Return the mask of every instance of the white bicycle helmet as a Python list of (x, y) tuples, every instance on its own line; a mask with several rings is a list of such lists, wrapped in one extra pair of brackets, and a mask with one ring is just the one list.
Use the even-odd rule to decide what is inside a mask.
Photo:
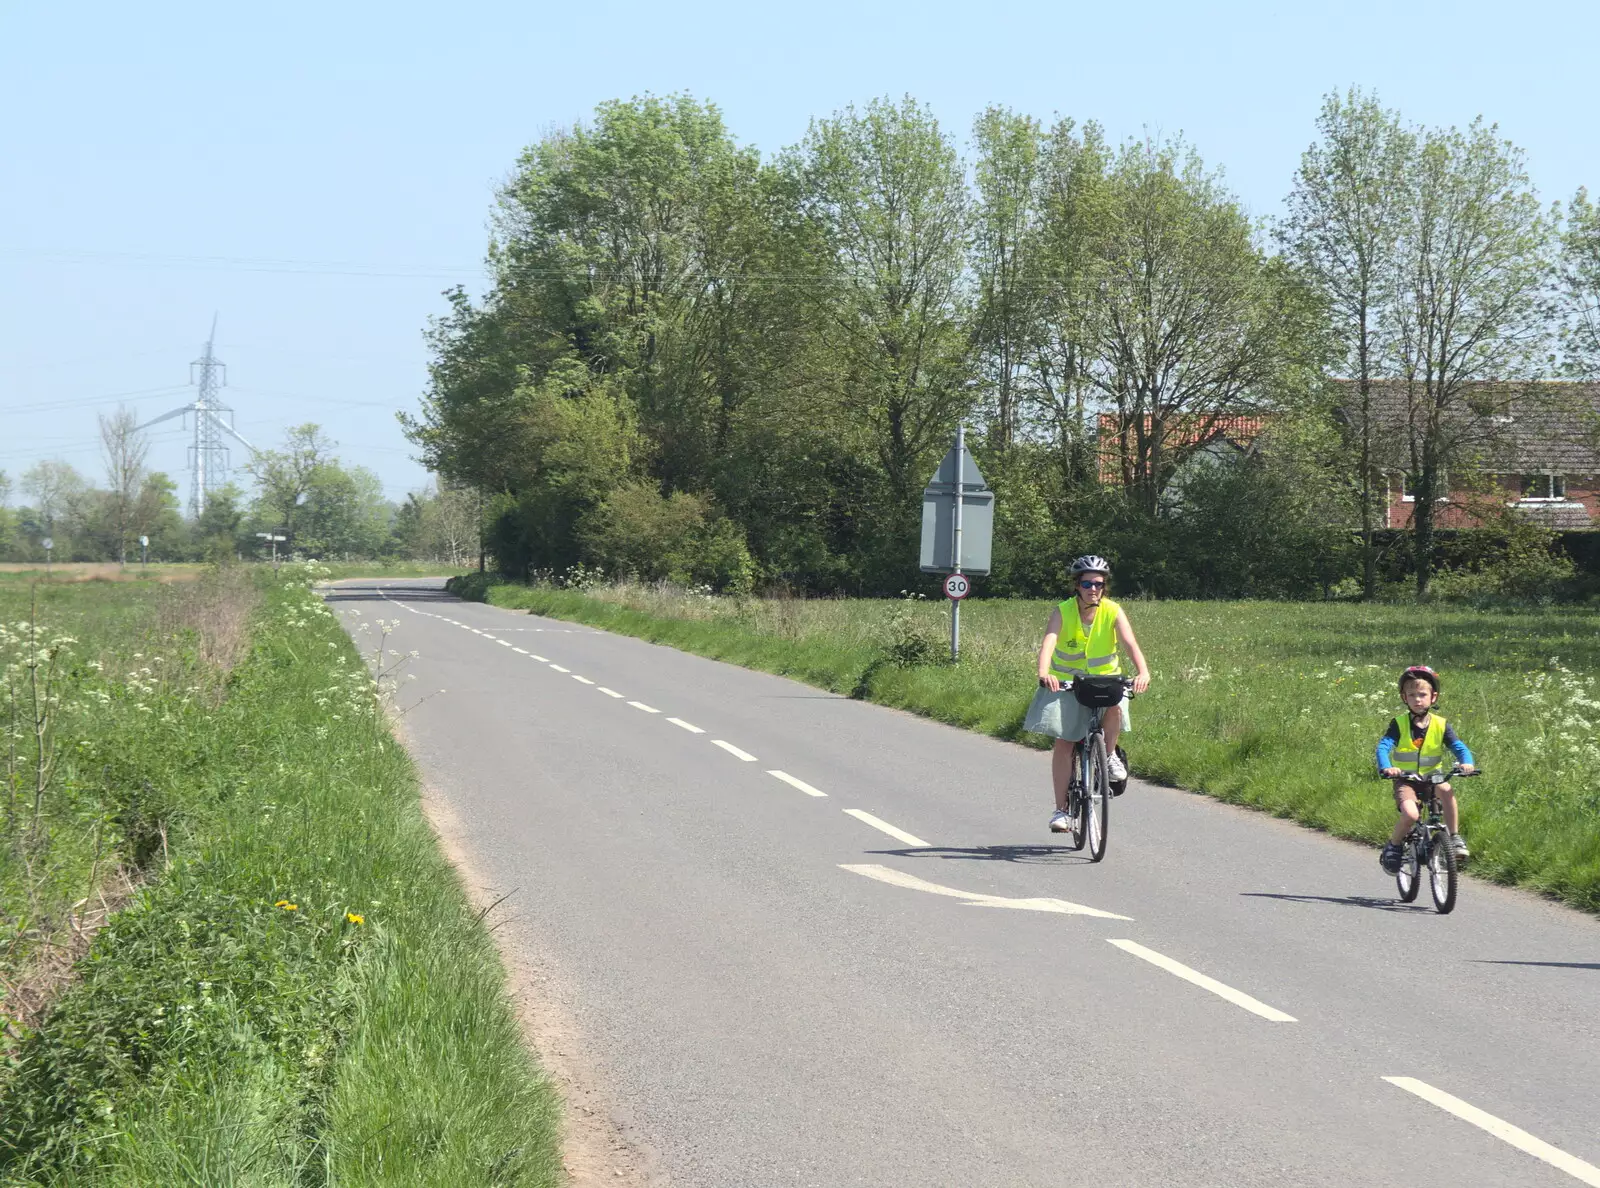
[(1105, 558), (1094, 554), (1080, 556), (1074, 560), (1071, 566), (1071, 571), (1074, 577), (1087, 572), (1099, 572), (1109, 578), (1111, 571), (1111, 565)]

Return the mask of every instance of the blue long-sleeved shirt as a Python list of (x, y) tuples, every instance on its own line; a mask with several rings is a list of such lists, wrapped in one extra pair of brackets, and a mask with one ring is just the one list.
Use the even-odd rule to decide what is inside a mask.
[[(1378, 768), (1382, 770), (1392, 766), (1391, 760), (1393, 751), (1400, 739), (1397, 720), (1391, 720), (1388, 728), (1377, 744), (1376, 757)], [(1447, 721), (1444, 733), (1444, 742), (1460, 765), (1471, 765), (1475, 762), (1469, 749), (1456, 734), (1453, 727)], [(1413, 740), (1420, 744), (1425, 733), (1418, 734), (1412, 722)]]

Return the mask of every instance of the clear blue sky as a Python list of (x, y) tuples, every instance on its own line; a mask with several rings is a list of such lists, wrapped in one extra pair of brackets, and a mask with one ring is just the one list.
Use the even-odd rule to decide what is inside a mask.
[[(219, 4), (0, 2), (0, 467), (15, 476), (40, 457), (59, 457), (98, 475), (94, 415), (125, 397), (145, 419), (178, 404), (214, 311), (240, 430), (258, 444), (274, 444), (288, 425), (317, 420), (341, 443), (341, 454), (378, 472), (393, 499), (425, 481), (392, 415), (414, 405), (426, 378), (421, 329), (451, 282), (479, 288), (488, 206), (521, 147), (552, 126), (574, 123), (605, 98), (686, 90), (719, 103), (737, 137), (770, 152), (797, 141), (811, 118), (877, 95), (917, 95), (962, 139), (974, 115), (993, 102), (1034, 114), (1098, 118), (1113, 136), (1183, 131), (1258, 215), (1276, 213), (1326, 91), (1362, 84), (1417, 122), (1460, 125), (1483, 113), (1524, 149), (1543, 197), (1566, 200), (1580, 183), (1600, 190), (1600, 135), (1595, 86), (1600, 4), (1587, 0), (1528, 5), (1478, 2), (1219, 3), (920, 5), (825, 1), (805, 5), (455, 2)], [(183, 433), (173, 422), (156, 434), (151, 460), (188, 488)]]

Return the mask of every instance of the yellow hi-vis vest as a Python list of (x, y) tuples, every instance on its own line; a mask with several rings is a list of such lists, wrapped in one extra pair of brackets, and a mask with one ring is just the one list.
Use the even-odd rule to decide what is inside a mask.
[(1076, 599), (1070, 599), (1059, 604), (1062, 626), (1050, 664), (1050, 673), (1063, 681), (1069, 681), (1078, 676), (1116, 674), (1120, 672), (1115, 625), (1121, 607), (1107, 597), (1099, 605), (1088, 631), (1084, 630)]
[(1445, 765), (1447, 754), (1444, 738), (1446, 726), (1445, 719), (1436, 714), (1432, 714), (1419, 750), (1413, 739), (1410, 715), (1398, 716), (1393, 720), (1399, 736), (1390, 758), (1393, 767), (1420, 775), (1427, 774)]

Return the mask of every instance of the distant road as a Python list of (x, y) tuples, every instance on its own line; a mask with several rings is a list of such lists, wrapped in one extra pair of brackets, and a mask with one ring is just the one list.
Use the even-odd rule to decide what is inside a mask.
[(413, 690), (447, 689), (408, 713), (405, 726), (424, 776), (453, 809), (474, 868), (514, 898), (507, 939), (547, 955), (574, 996), (590, 1062), (676, 1184), (744, 1188), (791, 1185), (921, 1188), (1042, 1185), (1600, 1185), (1600, 922), (1522, 894), (1467, 881), (1453, 916), (1399, 904), (1375, 852), (1190, 794), (1135, 783), (1112, 807), (1109, 856), (1096, 867), (1049, 835), (1046, 755), (631, 638), (451, 599), (429, 580), (342, 583), (335, 605), (401, 621), (394, 646), (420, 650)]

